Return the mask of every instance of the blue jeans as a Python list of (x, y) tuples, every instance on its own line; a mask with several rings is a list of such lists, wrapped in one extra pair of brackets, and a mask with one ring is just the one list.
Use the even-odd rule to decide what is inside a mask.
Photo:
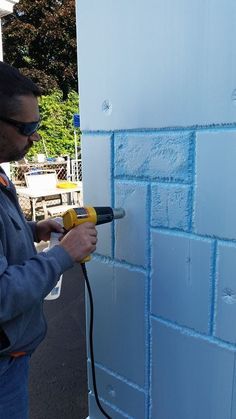
[(28, 398), (28, 382), (29, 360), (30, 356), (24, 356), (17, 358), (0, 358), (0, 418), (5, 419), (28, 419), (29, 415)]

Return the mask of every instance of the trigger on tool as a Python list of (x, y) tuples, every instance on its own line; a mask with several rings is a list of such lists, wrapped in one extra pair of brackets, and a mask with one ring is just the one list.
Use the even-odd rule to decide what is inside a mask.
[(91, 256), (89, 254), (88, 256), (84, 258), (81, 262), (81, 263), (85, 263), (90, 261), (91, 260)]

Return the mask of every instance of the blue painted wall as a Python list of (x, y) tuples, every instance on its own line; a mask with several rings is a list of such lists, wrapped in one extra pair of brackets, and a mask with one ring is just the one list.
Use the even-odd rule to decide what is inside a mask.
[[(104, 406), (113, 418), (162, 419), (236, 419), (235, 355), (236, 351), (236, 186), (236, 111), (233, 97), (236, 58), (232, 36), (236, 29), (231, 25), (236, 16), (236, 4), (232, 0), (211, 2), (180, 0), (176, 2), (152, 0), (116, 3), (104, 0), (97, 7), (95, 1), (79, 0), (78, 5), (80, 74), (84, 196), (85, 204), (121, 206), (126, 209), (126, 217), (113, 225), (99, 226), (99, 242), (96, 254), (87, 266), (95, 301), (95, 316), (94, 335), (97, 376), (99, 393)], [(95, 404), (90, 376), (90, 419), (102, 418)], [(128, 53), (125, 41), (133, 47)], [(137, 23), (142, 21), (142, 31)], [(148, 43), (149, 38), (156, 41)]]

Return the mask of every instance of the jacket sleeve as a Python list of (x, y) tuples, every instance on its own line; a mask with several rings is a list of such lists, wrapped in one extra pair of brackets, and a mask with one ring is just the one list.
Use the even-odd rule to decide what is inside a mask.
[(3, 254), (3, 249), (1, 241), (0, 243), (0, 323), (3, 323), (27, 311), (44, 299), (44, 298), (56, 284), (61, 274), (65, 271), (73, 266), (74, 262), (68, 253), (59, 245), (55, 246), (47, 252), (42, 252), (35, 255), (21, 264), (17, 265), (9, 265), (6, 258)]

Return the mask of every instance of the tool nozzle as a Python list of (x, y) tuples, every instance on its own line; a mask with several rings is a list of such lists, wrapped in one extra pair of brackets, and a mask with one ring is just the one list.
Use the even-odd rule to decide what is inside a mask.
[(125, 210), (122, 208), (115, 208), (114, 210), (113, 208), (113, 213), (114, 219), (119, 219), (124, 217), (125, 215)]

